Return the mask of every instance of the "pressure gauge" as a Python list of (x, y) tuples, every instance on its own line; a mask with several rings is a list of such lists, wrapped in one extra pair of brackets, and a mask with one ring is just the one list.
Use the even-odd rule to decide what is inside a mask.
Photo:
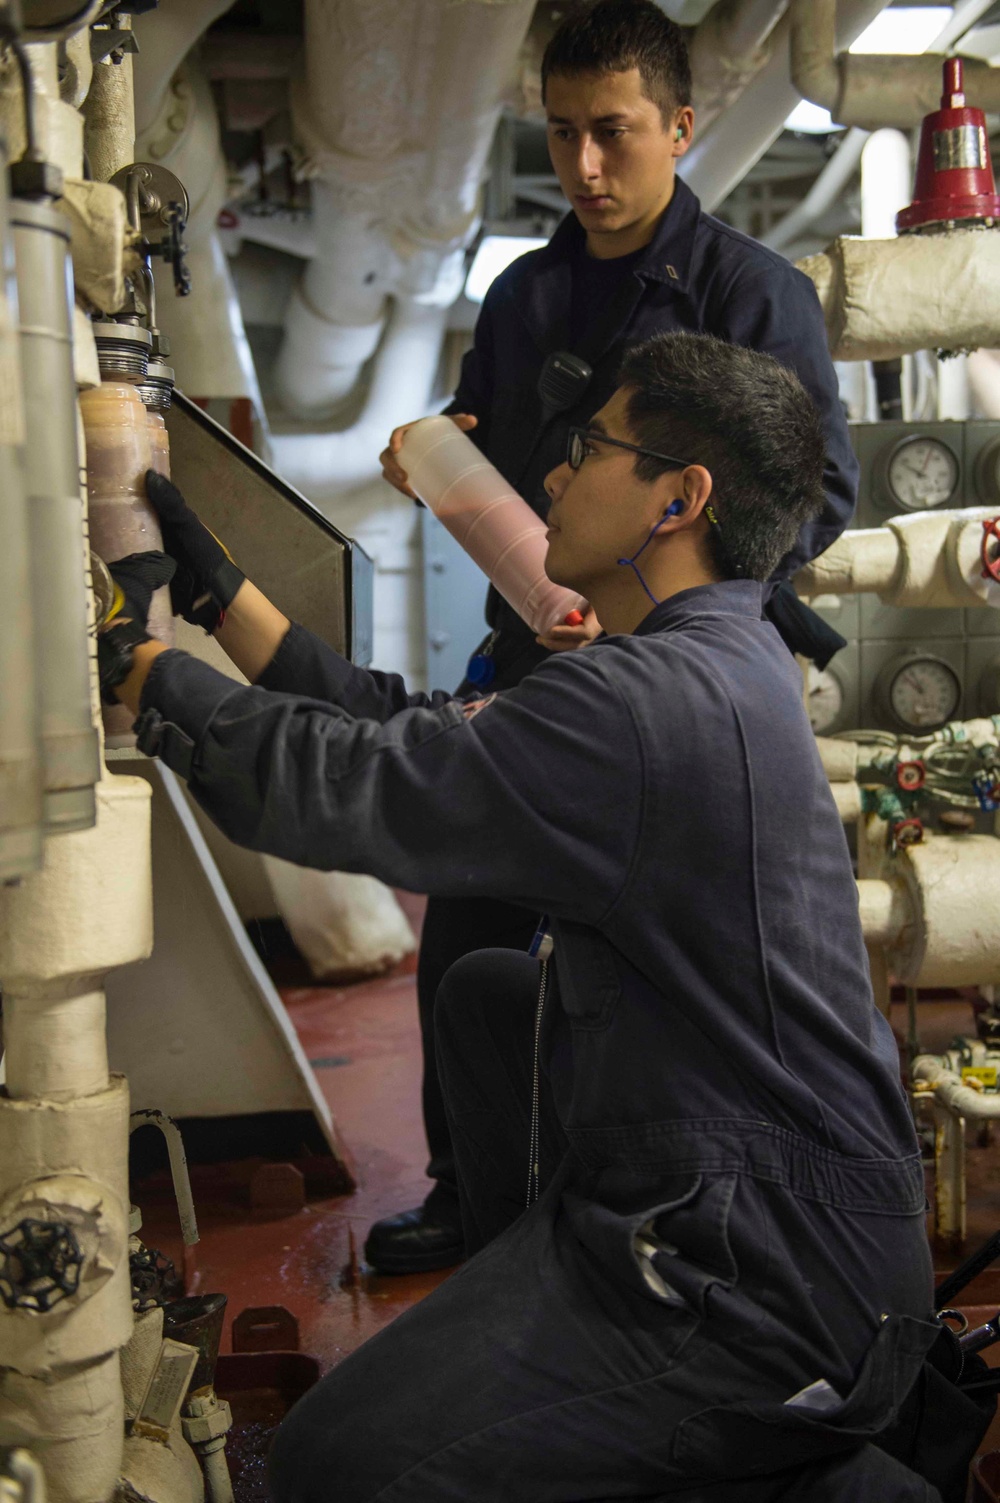
[(881, 671), (876, 686), (876, 695), (883, 709), (895, 724), (907, 731), (928, 732), (937, 729), (955, 717), (960, 706), (961, 686), (955, 670), (944, 660), (934, 656), (914, 653), (894, 659)]
[(959, 481), (959, 462), (953, 450), (941, 439), (925, 435), (915, 435), (901, 441), (890, 450), (885, 460), (884, 483), (891, 503), (908, 510), (921, 510), (945, 505), (955, 496)]
[(818, 735), (825, 734), (835, 726), (843, 712), (844, 702), (844, 688), (838, 676), (829, 669), (821, 670), (811, 663), (808, 667), (806, 691), (808, 714), (813, 731)]
[(982, 448), (977, 458), (975, 470), (976, 491), (980, 502), (985, 505), (995, 505), (1000, 503), (1000, 438)]

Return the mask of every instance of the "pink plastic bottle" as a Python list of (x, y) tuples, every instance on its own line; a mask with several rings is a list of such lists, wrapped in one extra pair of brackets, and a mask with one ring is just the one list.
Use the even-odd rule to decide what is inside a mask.
[(586, 611), (588, 605), (579, 595), (550, 581), (544, 570), (547, 551), (546, 526), (449, 417), (432, 417), (417, 422), (407, 433), (398, 457), (413, 489), (430, 508), (534, 633), (545, 636), (553, 626), (564, 623), (569, 613)]

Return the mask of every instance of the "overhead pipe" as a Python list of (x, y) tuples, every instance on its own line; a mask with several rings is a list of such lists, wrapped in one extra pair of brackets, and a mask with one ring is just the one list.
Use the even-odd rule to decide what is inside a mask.
[(170, 270), (162, 263), (154, 263), (159, 325), (170, 341), (177, 385), (193, 398), (249, 398), (259, 421), (264, 422), (264, 407), (233, 281), (217, 229), (218, 215), (228, 196), (227, 171), (211, 87), (197, 58), (188, 54), (200, 35), (228, 6), (227, 0), (179, 0), (136, 17), (136, 158), (166, 166), (184, 183), (191, 204), (185, 234), (192, 293), (183, 299), (174, 295)]
[[(330, 416), (352, 398), (365, 365), (377, 348), (392, 303), (445, 310), (461, 291), (464, 247), (478, 220), (480, 184), (503, 98), (533, 12), (531, 0), (459, 0), (421, 0), (403, 11), (387, 0), (307, 0), (304, 74), (292, 98), (296, 130), (306, 156), (304, 174), (312, 178), (318, 252), (291, 304), (276, 372), (279, 395), (290, 412)], [(353, 439), (337, 447), (330, 435), (329, 476), (342, 488), (376, 476), (383, 431), (362, 475), (352, 467)], [(439, 330), (432, 357), (436, 365), (444, 322), (425, 314), (426, 337)], [(404, 417), (420, 410), (430, 393), (415, 387)], [(394, 356), (394, 338), (387, 338), (376, 360), (379, 367)], [(408, 325), (421, 315), (403, 316)]]
[[(778, 23), (770, 37), (770, 58), (737, 100), (696, 137), (682, 164), (681, 174), (709, 212), (714, 211), (776, 139), (801, 96), (791, 77), (790, 51), (791, 17), (790, 10)], [(837, 45), (848, 48), (885, 7), (889, 0), (841, 0), (836, 16)]]
[[(837, 43), (838, 8), (837, 0), (793, 0), (789, 14), (791, 77), (800, 95), (828, 111), (840, 125), (874, 129), (888, 125), (906, 129), (918, 124), (923, 116), (939, 108), (941, 92), (941, 69), (945, 54), (934, 50), (915, 55), (852, 54)], [(964, 59), (966, 92), (971, 102), (988, 112), (1000, 112), (1000, 70), (978, 60)]]
[(774, 29), (787, 9), (788, 0), (719, 0), (697, 28), (690, 44), (693, 101), (700, 128), (704, 129), (737, 99), (768, 62)]
[(782, 250), (806, 231), (831, 208), (858, 170), (868, 134), (864, 131), (852, 129), (848, 131), (802, 201), (776, 224), (762, 239), (762, 243), (775, 250)]

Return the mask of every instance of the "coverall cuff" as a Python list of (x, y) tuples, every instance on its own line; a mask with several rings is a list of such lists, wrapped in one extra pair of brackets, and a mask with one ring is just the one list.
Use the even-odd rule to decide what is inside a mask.
[(180, 776), (189, 779), (197, 750), (218, 708), (239, 686), (217, 670), (180, 650), (171, 649), (154, 659), (140, 696), (140, 714), (135, 724), (138, 746), (145, 754), (158, 757)]
[(349, 661), (324, 643), (299, 623), (292, 621), (271, 660), (255, 681), (257, 686), (272, 692), (299, 694), (318, 698), (318, 683), (322, 684), (322, 697), (338, 702), (337, 695), (339, 690), (345, 689), (355, 670)]

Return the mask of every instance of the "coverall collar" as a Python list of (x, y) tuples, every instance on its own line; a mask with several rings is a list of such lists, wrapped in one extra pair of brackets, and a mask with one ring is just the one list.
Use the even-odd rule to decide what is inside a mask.
[[(686, 288), (700, 214), (700, 201), (679, 178), (673, 195), (659, 222), (655, 234), (621, 290), (583, 348), (577, 352), (594, 365), (627, 329), (647, 282), (657, 282), (683, 293)], [(585, 251), (586, 234), (572, 211), (562, 220), (548, 244), (538, 254), (535, 274), (528, 285), (527, 298), (517, 306), (532, 338), (544, 354), (569, 346), (571, 283), (570, 268), (574, 259)]]
[(727, 580), (687, 589), (669, 597), (649, 612), (636, 628), (633, 635), (642, 636), (671, 629), (699, 615), (712, 614), (732, 615), (758, 619), (763, 615), (763, 587), (760, 582), (751, 580)]

